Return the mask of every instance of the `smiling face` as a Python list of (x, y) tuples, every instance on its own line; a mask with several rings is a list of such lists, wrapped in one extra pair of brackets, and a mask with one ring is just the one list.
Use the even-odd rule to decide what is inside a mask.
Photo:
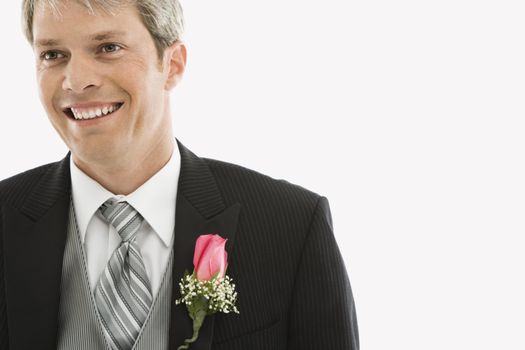
[(182, 77), (186, 56), (184, 45), (178, 42), (167, 48), (160, 63), (153, 39), (141, 20), (137, 10), (132, 6), (121, 7), (114, 15), (99, 10), (94, 16), (84, 7), (72, 0), (63, 4), (58, 18), (49, 7), (36, 6), (33, 22), (33, 31), (39, 92), (42, 103), (52, 124), (71, 151), (76, 163), (108, 163), (114, 161), (126, 162), (133, 158), (137, 163), (148, 157), (158, 155), (173, 143), (169, 105), (169, 92)]

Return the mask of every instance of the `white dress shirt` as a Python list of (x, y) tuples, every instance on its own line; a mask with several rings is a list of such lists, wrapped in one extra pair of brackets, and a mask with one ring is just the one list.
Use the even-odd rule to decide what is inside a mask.
[(107, 223), (97, 209), (109, 198), (116, 197), (131, 204), (144, 218), (136, 237), (151, 284), (153, 297), (157, 294), (170, 255), (174, 237), (176, 197), (180, 170), (180, 155), (176, 141), (172, 155), (166, 165), (137, 189), (127, 196), (113, 194), (83, 172), (75, 165), (71, 157), (70, 163), (73, 201), (78, 227), (86, 258), (89, 281), (92, 293), (95, 289), (100, 276), (115, 249), (119, 246), (121, 239), (115, 228)]

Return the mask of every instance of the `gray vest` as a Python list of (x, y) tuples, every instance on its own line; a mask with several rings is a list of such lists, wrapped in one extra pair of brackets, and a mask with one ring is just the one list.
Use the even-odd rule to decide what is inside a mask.
[[(57, 350), (106, 350), (111, 349), (105, 338), (94, 299), (89, 283), (86, 260), (80, 237), (72, 201), (71, 200), (66, 244), (64, 252), (59, 313), (58, 341)], [(173, 249), (158, 292), (153, 302), (152, 307), (132, 350), (168, 350), (170, 315), (171, 304)]]

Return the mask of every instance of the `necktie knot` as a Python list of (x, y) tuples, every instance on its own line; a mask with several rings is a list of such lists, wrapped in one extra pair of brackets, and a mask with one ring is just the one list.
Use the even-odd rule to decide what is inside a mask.
[(133, 239), (138, 231), (143, 220), (143, 218), (128, 202), (118, 202), (117, 198), (111, 198), (102, 204), (99, 210), (108, 223), (114, 227), (124, 242), (128, 242)]

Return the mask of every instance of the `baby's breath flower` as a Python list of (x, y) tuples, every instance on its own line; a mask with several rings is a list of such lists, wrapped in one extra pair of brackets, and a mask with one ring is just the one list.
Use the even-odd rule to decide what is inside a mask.
[(204, 299), (206, 310), (205, 310), (208, 315), (218, 312), (228, 313), (232, 312), (239, 313), (239, 312), (235, 305), (237, 298), (237, 294), (235, 291), (235, 284), (232, 283), (232, 279), (228, 276), (224, 276), (224, 278), (213, 278), (208, 281), (203, 281), (199, 280), (193, 275), (187, 274), (181, 281), (179, 284), (181, 294), (181, 298), (176, 300), (176, 304), (184, 303), (189, 306), (196, 303), (202, 303)]

